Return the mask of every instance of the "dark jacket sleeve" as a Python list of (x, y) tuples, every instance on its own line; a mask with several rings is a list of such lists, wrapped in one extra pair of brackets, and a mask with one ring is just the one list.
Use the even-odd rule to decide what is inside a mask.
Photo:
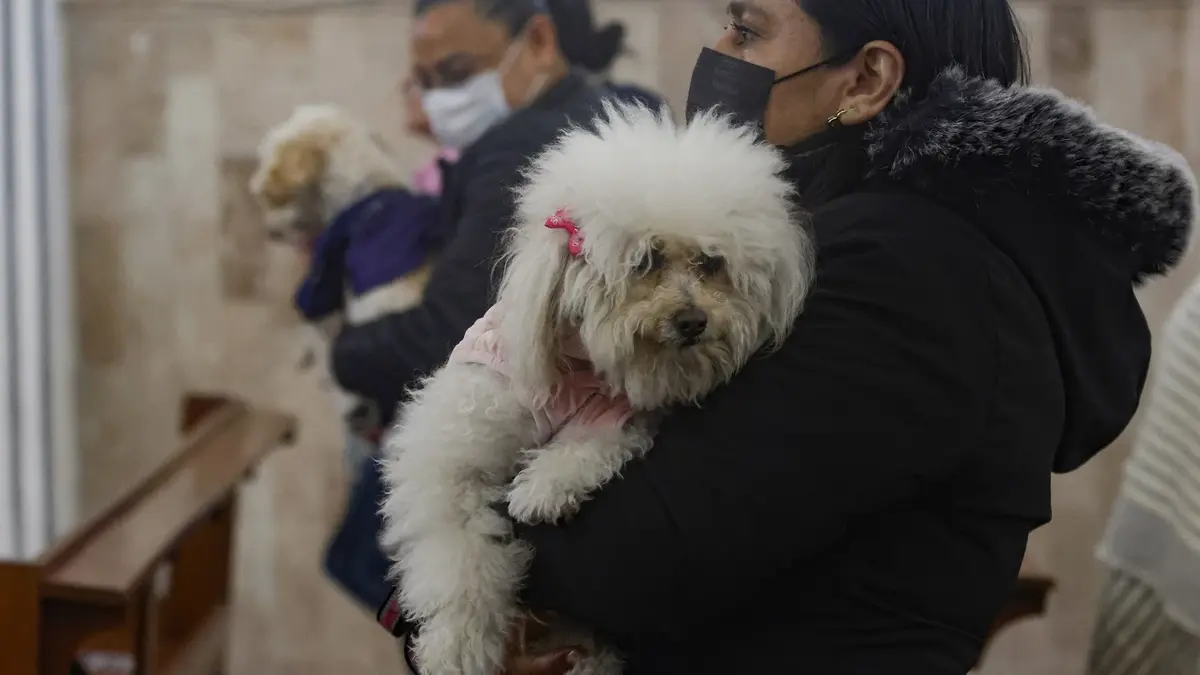
[(830, 546), (856, 517), (912, 497), (924, 485), (947, 477), (979, 428), (995, 361), (994, 339), (987, 325), (987, 275), (959, 252), (943, 250), (925, 223), (860, 214), (856, 207), (824, 214), (839, 227), (817, 226), (818, 238), (824, 235), (817, 283), (790, 339), (778, 353), (751, 362), (732, 382), (711, 394), (700, 408), (681, 409), (665, 419), (650, 454), (632, 463), (564, 525), (519, 526), (518, 534), (536, 548), (524, 598), (533, 607), (558, 611), (612, 635), (683, 631), (736, 614), (746, 593)]
[(331, 366), (334, 377), (343, 389), (368, 399), (392, 405), (402, 399), (406, 388), (444, 363), (453, 348), (473, 322), (485, 313), (491, 299), (492, 277), (504, 230), (510, 225), (513, 214), (512, 189), (519, 179), (519, 172), (527, 154), (517, 151), (490, 153), (470, 167), (464, 188), (461, 215), (454, 228), (454, 237), (443, 250), (429, 281), (422, 303), (411, 310), (387, 315), (359, 326), (348, 326), (339, 333), (332, 345)]

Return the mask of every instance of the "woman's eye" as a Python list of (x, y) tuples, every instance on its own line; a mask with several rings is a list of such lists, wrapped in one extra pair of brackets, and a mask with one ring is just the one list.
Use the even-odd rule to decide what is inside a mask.
[(665, 255), (660, 251), (656, 249), (650, 249), (644, 253), (637, 266), (637, 271), (642, 274), (646, 274), (661, 269), (665, 263)]
[(733, 44), (736, 46), (741, 46), (745, 44), (756, 35), (752, 30), (745, 26), (736, 22), (731, 21), (726, 27), (727, 31), (732, 32), (733, 36)]
[(710, 256), (703, 253), (697, 262), (698, 266), (705, 275), (709, 276), (716, 275), (724, 269), (725, 262), (724, 258), (717, 256)]

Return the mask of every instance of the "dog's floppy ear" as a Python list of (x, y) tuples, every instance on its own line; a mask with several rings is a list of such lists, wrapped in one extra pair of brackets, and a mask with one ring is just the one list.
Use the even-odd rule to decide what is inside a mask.
[(779, 211), (792, 214), (787, 228), (780, 230), (788, 235), (773, 250), (777, 256), (773, 261), (771, 273), (772, 280), (769, 310), (765, 317), (767, 325), (767, 342), (773, 348), (780, 347), (789, 334), (815, 279), (817, 251), (810, 224), (807, 220), (807, 216), (787, 207), (782, 207)]
[(295, 198), (308, 186), (319, 180), (325, 170), (326, 156), (318, 139), (310, 135), (302, 135), (283, 143), (276, 149), (275, 156), (269, 160), (262, 173), (252, 185), (252, 191), (270, 208), (276, 209), (290, 206)]
[(561, 236), (546, 229), (543, 223), (526, 223), (510, 231), (505, 260), (506, 264), (498, 301), (503, 310), (500, 325), (500, 333), (504, 344), (512, 346), (507, 356), (514, 386), (519, 392), (530, 397), (535, 404), (543, 404), (552, 395), (557, 376), (557, 367), (561, 352), (561, 296), (563, 277), (567, 263), (566, 245)]

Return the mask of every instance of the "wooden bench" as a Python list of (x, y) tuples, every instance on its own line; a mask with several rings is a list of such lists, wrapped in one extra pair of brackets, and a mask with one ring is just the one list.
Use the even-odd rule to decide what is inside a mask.
[(135, 675), (181, 675), (221, 673), (228, 632), (231, 573), (238, 487), (271, 451), (294, 437), (295, 421), (286, 415), (261, 411), (221, 397), (193, 396), (184, 399), (181, 414), (185, 437), (181, 449), (162, 466), (107, 509), (75, 531), (33, 563), (0, 563), (0, 675), (69, 675), (87, 654), (111, 654), (133, 665)]

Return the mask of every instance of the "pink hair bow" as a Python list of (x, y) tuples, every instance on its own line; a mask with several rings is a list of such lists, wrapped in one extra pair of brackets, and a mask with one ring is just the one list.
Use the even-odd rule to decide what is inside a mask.
[(567, 245), (568, 252), (573, 256), (577, 256), (581, 255), (583, 246), (583, 236), (574, 220), (566, 214), (565, 209), (559, 209), (556, 213), (546, 220), (545, 225), (548, 229), (560, 229), (564, 230), (568, 233), (569, 237)]

